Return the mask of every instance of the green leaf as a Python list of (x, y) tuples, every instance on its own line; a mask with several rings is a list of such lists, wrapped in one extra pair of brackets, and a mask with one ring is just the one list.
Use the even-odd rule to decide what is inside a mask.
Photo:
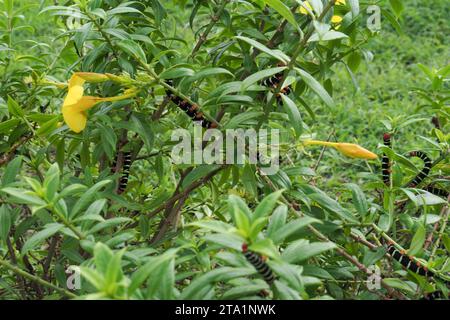
[(108, 11), (107, 12), (108, 15), (112, 16), (112, 15), (128, 13), (137, 13), (142, 14), (140, 11), (134, 8), (121, 5), (121, 6), (115, 8)]
[(64, 228), (64, 225), (57, 223), (53, 223), (46, 225), (44, 229), (37, 233), (36, 233), (26, 241), (22, 248), (21, 252), (22, 256), (26, 254), (29, 251), (33, 249), (45, 240)]
[(100, 199), (95, 201), (89, 206), (84, 215), (87, 216), (95, 216), (99, 215), (105, 205), (107, 201), (106, 199)]
[(359, 214), (363, 217), (367, 215), (368, 211), (368, 206), (367, 201), (365, 195), (361, 189), (358, 185), (351, 183), (349, 183), (345, 185), (352, 191), (353, 203)]
[(12, 224), (11, 217), (11, 213), (9, 209), (6, 205), (1, 205), (0, 208), (0, 240), (6, 241), (7, 238)]
[(195, 75), (194, 74), (194, 70), (188, 68), (182, 67), (177, 67), (175, 68), (171, 68), (166, 70), (160, 74), (160, 78), (163, 79), (173, 79), (191, 76)]
[(295, 70), (301, 77), (310, 88), (323, 100), (328, 107), (334, 107), (334, 102), (332, 98), (328, 93), (323, 87), (315, 78), (305, 71), (299, 68), (294, 68)]
[(308, 197), (313, 200), (317, 202), (320, 206), (329, 211), (334, 213), (342, 219), (350, 222), (357, 223), (358, 221), (352, 214), (351, 212), (344, 208), (335, 200), (331, 198), (322, 191), (314, 187), (303, 185), (300, 187), (306, 192)]
[(283, 252), (282, 259), (290, 263), (298, 263), (306, 260), (322, 253), (337, 248), (336, 244), (332, 242), (320, 242), (310, 243), (306, 240), (302, 239), (291, 243)]
[(299, 28), (294, 16), (290, 10), (284, 3), (279, 0), (264, 0), (265, 3), (276, 11), (284, 18), (293, 26), (298, 30)]
[(4, 192), (5, 192), (14, 197), (13, 198), (13, 199), (16, 203), (33, 205), (40, 206), (45, 206), (46, 202), (40, 198), (34, 195), (33, 194), (32, 192), (20, 189), (14, 188), (4, 188), (0, 190)]
[(0, 133), (4, 134), (9, 133), (10, 130), (18, 126), (18, 125), (21, 121), (21, 120), (16, 118), (12, 118), (12, 119), (6, 121), (2, 121), (0, 124)]
[(230, 119), (230, 121), (225, 125), (226, 129), (232, 129), (236, 128), (241, 124), (246, 122), (252, 119), (254, 119), (258, 118), (264, 114), (263, 112), (255, 111), (249, 111), (247, 112), (241, 113), (237, 115)]
[(45, 177), (43, 185), (44, 189), (45, 187), (47, 199), (51, 201), (53, 200), (59, 187), (59, 180), (60, 182), (59, 175), (60, 175), (59, 166), (57, 163), (54, 163), (49, 169), (46, 174)]
[(278, 259), (279, 255), (278, 251), (273, 242), (271, 239), (266, 238), (255, 242), (248, 246), (248, 249), (252, 251), (260, 254), (274, 259)]
[(9, 113), (18, 118), (23, 118), (25, 114), (21, 107), (19, 105), (12, 97), (8, 96), (7, 103)]
[(282, 225), (271, 237), (273, 240), (275, 244), (280, 244), (284, 241), (283, 240), (294, 234), (300, 230), (314, 223), (321, 223), (321, 221), (311, 217), (304, 217), (297, 219), (289, 222), (289, 223)]
[(360, 0), (348, 0), (349, 5), (351, 9), (352, 14), (352, 18), (355, 19), (358, 15), (360, 10), (359, 1)]
[(178, 249), (168, 249), (165, 253), (161, 255), (156, 257), (152, 257), (148, 258), (146, 263), (136, 271), (132, 275), (130, 284), (128, 288), (128, 293), (130, 297), (149, 276), (153, 271), (163, 264), (171, 259), (175, 258)]
[(403, 0), (389, 0), (391, 6), (397, 18), (399, 18), (404, 9)]
[(245, 234), (245, 235), (249, 235), (250, 231), (250, 219), (249, 217), (250, 213), (247, 206), (240, 197), (234, 195), (230, 195), (228, 199), (229, 208), (232, 214), (233, 220), (237, 228)]
[[(278, 231), (286, 222), (287, 215), (288, 209), (286, 205), (282, 204), (276, 208), (272, 216), (271, 216), (267, 230), (267, 237), (272, 239), (276, 239), (275, 238)], [(274, 240), (275, 244), (277, 242)]]
[(292, 126), (294, 129), (296, 133), (297, 137), (300, 137), (303, 131), (303, 122), (301, 116), (301, 115), (296, 104), (287, 96), (283, 94), (281, 94), (281, 95), (283, 102), (283, 107), (288, 116)]
[(100, 242), (99, 242), (95, 244), (95, 245), (93, 253), (94, 253), (94, 260), (96, 268), (101, 274), (105, 274), (112, 259), (114, 254), (112, 250), (106, 245)]
[(193, 82), (214, 76), (221, 75), (228, 75), (234, 78), (234, 74), (229, 71), (229, 70), (222, 68), (214, 67), (216, 68), (208, 68), (201, 70), (197, 72), (190, 78), (189, 77), (189, 82)]
[(223, 268), (218, 268), (201, 275), (197, 277), (192, 281), (188, 287), (184, 289), (178, 299), (182, 300), (197, 299), (201, 299), (205, 297), (202, 294), (202, 288), (209, 287), (213, 283), (221, 281), (225, 282), (235, 278), (243, 277), (251, 275), (257, 272), (252, 268), (241, 268), (221, 267)]
[(256, 208), (252, 216), (252, 221), (255, 221), (260, 218), (266, 217), (271, 214), (276, 205), (278, 200), (282, 194), (284, 190), (279, 190), (277, 191), (272, 193), (264, 198), (261, 202)]
[(417, 229), (411, 241), (411, 243), (410, 247), (408, 251), (408, 254), (413, 256), (418, 254), (422, 249), (425, 242), (426, 235), (426, 231), (425, 227), (421, 224), (419, 224)]
[(23, 157), (21, 156), (16, 156), (13, 160), (9, 162), (5, 170), (4, 171), (2, 178), (2, 186), (5, 186), (15, 181), (17, 175), (19, 174), (22, 164)]
[(385, 284), (393, 288), (401, 290), (407, 292), (411, 294), (415, 294), (415, 290), (406, 282), (402, 280), (395, 278), (384, 278), (383, 280)]
[(194, 182), (199, 180), (217, 169), (220, 168), (220, 165), (200, 165), (192, 170), (184, 179), (182, 183), (182, 189), (184, 189)]
[(147, 61), (145, 53), (139, 44), (135, 42), (132, 40), (122, 40), (117, 43), (118, 47), (119, 47), (125, 52), (144, 63), (147, 63)]
[(185, 226), (191, 226), (200, 227), (198, 228), (209, 230), (220, 233), (226, 233), (230, 231), (233, 227), (225, 222), (213, 220), (202, 220), (198, 221), (195, 221), (188, 224)]
[(236, 36), (235, 38), (243, 41), (246, 42), (252, 46), (265, 53), (286, 64), (290, 62), (290, 58), (280, 51), (271, 50), (264, 45), (252, 39), (246, 37), (240, 36)]
[(148, 122), (145, 115), (138, 113), (134, 113), (131, 117), (131, 119), (134, 123), (136, 127), (136, 131), (143, 140), (149, 152), (153, 149), (154, 139), (154, 135), (153, 131)]
[(75, 218), (81, 211), (83, 209), (96, 197), (99, 190), (108, 184), (112, 182), (111, 180), (104, 180), (97, 183), (93, 186), (88, 189), (75, 204), (70, 214), (71, 218)]

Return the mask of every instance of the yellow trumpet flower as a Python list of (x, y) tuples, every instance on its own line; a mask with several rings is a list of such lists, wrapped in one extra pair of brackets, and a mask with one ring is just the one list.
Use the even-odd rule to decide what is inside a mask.
[(310, 140), (304, 142), (304, 146), (314, 145), (318, 145), (332, 147), (334, 148), (346, 156), (351, 158), (368, 159), (377, 159), (377, 155), (366, 149), (356, 144), (348, 143), (336, 143), (324, 141)]
[(132, 97), (136, 94), (136, 90), (129, 90), (120, 96), (101, 98), (102, 97), (84, 96), (84, 88), (83, 86), (85, 82), (96, 83), (108, 81), (111, 78), (107, 75), (95, 73), (80, 72), (74, 74), (69, 81), (68, 86), (68, 93), (62, 107), (62, 112), (64, 120), (71, 130), (78, 133), (85, 129), (87, 122), (87, 116), (86, 111), (90, 109), (100, 102), (109, 102), (123, 100)]

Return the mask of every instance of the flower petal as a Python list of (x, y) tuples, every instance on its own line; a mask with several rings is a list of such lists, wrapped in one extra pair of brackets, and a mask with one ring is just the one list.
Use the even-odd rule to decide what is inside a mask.
[(65, 123), (68, 125), (71, 130), (77, 133), (78, 133), (85, 129), (87, 121), (87, 116), (85, 112), (81, 111), (73, 110), (73, 108), (65, 106), (63, 106), (62, 111)]

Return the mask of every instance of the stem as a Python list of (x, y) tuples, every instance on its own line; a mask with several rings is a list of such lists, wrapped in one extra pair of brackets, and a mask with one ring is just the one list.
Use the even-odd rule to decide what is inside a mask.
[(208, 34), (209, 34), (214, 26), (220, 18), (220, 17), (226, 6), (230, 1), (231, 0), (223, 0), (223, 1), (220, 7), (219, 6), (217, 10), (215, 13), (211, 18), (211, 20), (209, 24), (203, 33), (200, 37), (190, 56), (192, 57), (190, 58), (194, 58), (200, 48), (207, 39)]
[[(430, 256), (430, 260), (432, 260), (435, 255), (438, 248), (441, 240), (445, 231), (448, 221), (449, 214), (450, 212), (448, 204), (442, 208), (441, 215), (443, 219), (443, 224), (442, 222), (441, 228), (438, 234), (436, 241), (433, 246), (432, 252)], [(447, 200), (450, 201), (450, 199)]]
[(0, 265), (1, 265), (8, 269), (16, 274), (28, 279), (29, 280), (52, 289), (69, 298), (76, 298), (77, 296), (69, 291), (59, 287), (38, 277), (27, 272), (11, 264), (7, 261), (0, 258)]
[[(284, 81), (291, 70), (292, 70), (296, 63), (297, 58), (304, 49), (309, 39), (312, 35), (315, 29), (310, 25), (309, 30), (304, 36), (298, 45), (293, 54), (282, 77), (274, 91), (272, 96), (267, 103), (265, 109), (265, 117), (263, 118), (268, 118), (269, 114), (270, 107), (275, 99), (281, 91)], [(317, 19), (317, 21), (321, 21), (325, 16), (328, 12), (335, 4), (336, 0), (330, 0), (327, 5), (323, 10), (321, 14)], [(262, 120), (257, 124), (259, 128), (262, 124)]]

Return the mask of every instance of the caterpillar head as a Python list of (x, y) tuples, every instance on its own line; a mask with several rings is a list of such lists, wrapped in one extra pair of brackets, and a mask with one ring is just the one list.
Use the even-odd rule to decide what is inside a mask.
[(248, 251), (248, 244), (247, 243), (243, 243), (242, 246), (242, 250), (244, 253)]

